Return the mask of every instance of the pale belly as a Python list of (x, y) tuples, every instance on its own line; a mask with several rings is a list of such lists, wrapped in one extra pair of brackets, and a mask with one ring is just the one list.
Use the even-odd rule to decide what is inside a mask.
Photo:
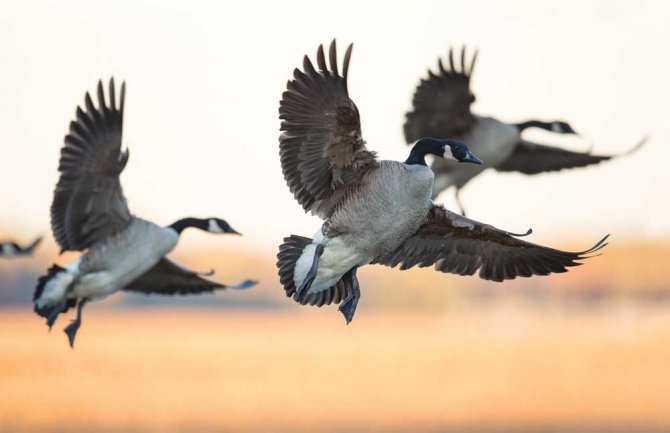
[(307, 246), (296, 264), (294, 280), (298, 288), (312, 265), (317, 242), (325, 246), (324, 251), (320, 259), (316, 277), (309, 289), (309, 293), (315, 293), (326, 290), (338, 282), (343, 275), (353, 268), (368, 264), (376, 257), (394, 250), (416, 231), (424, 219), (431, 204), (430, 198), (433, 184), (433, 175), (429, 168), (422, 166), (408, 168), (395, 162), (388, 176), (379, 177), (377, 185), (371, 184), (369, 193), (359, 200), (353, 200), (341, 214), (336, 214), (329, 221), (335, 232), (340, 230), (343, 232), (331, 238), (321, 236), (321, 229), (316, 234), (312, 245)]
[(73, 298), (79, 298), (100, 299), (122, 289), (149, 270), (177, 245), (178, 235), (172, 230), (160, 227), (145, 221), (141, 222), (125, 235), (122, 242), (111, 242), (91, 251), (67, 267), (80, 274), (69, 296)]
[(109, 269), (86, 274), (80, 277), (70, 293), (69, 298), (76, 298), (102, 299), (124, 288), (130, 283), (152, 268), (164, 255), (157, 251), (155, 251), (149, 254), (133, 255), (132, 260), (124, 260), (115, 264), (115, 266)]

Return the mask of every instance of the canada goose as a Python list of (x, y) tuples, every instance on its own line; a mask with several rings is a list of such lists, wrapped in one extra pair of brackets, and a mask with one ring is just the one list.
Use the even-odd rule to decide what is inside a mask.
[(30, 245), (23, 247), (12, 241), (8, 241), (0, 242), (0, 257), (11, 258), (22, 256), (32, 255), (35, 248), (39, 245), (42, 240), (42, 236), (33, 241)]
[(89, 251), (63, 267), (54, 265), (40, 278), (34, 294), (34, 306), (36, 313), (45, 318), (50, 329), (58, 315), (65, 312), (71, 307), (77, 306), (76, 319), (64, 329), (72, 346), (81, 322), (81, 311), (86, 302), (104, 298), (120, 290), (166, 295), (209, 292), (227, 287), (244, 289), (255, 283), (248, 280), (233, 286), (228, 286), (201, 278), (198, 274), (177, 265), (165, 257), (176, 245), (183, 230), (192, 227), (212, 233), (224, 233), (239, 234), (224, 220), (217, 218), (183, 218), (164, 228), (130, 214), (119, 178), (128, 160), (128, 150), (121, 152), (125, 83), (121, 85), (119, 107), (116, 103), (114, 79), (109, 82), (109, 104), (105, 100), (102, 82), (97, 85), (98, 107), (94, 106), (89, 93), (85, 95), (85, 111), (78, 107), (62, 149), (59, 166), (60, 178), (55, 190), (51, 210), (51, 223), (54, 236), (63, 251)]
[(497, 281), (565, 271), (605, 246), (605, 237), (590, 249), (580, 252), (566, 252), (533, 244), (513, 237), (518, 236), (455, 214), (432, 202), (433, 173), (424, 160), (427, 154), (459, 162), (482, 163), (461, 141), (423, 137), (416, 142), (406, 162), (378, 160), (374, 152), (367, 150), (362, 136), (358, 109), (348, 95), (347, 81), (352, 45), (348, 47), (344, 58), (343, 75), (339, 75), (335, 40), (330, 44), (328, 68), (322, 45), (317, 49), (317, 71), (308, 57), (304, 57), (303, 70), (295, 69), (293, 80), (289, 81), (280, 103), (279, 113), (281, 121), (280, 156), (283, 174), (290, 190), (302, 207), (325, 220), (312, 239), (295, 235), (285, 238), (279, 249), (277, 266), (280, 279), (287, 295), (300, 304), (321, 305), (342, 302), (339, 308), (348, 323), (353, 319), (360, 293), (356, 272), (360, 266), (373, 263), (406, 269), (417, 265), (421, 267), (433, 265), (439, 271), (472, 276), (478, 269), (480, 278)]
[[(440, 58), (438, 62), (438, 73), (428, 70), (428, 78), (420, 80), (413, 97), (413, 109), (405, 115), (404, 133), (407, 143), (411, 144), (424, 136), (443, 137), (448, 136), (465, 141), (476, 154), (486, 161), (486, 166), (459, 165), (447, 160), (435, 159), (431, 166), (435, 174), (434, 198), (445, 189), (454, 186), (456, 191), (455, 196), (461, 212), (465, 215), (459, 196), (460, 190), (473, 178), (490, 167), (501, 172), (518, 172), (529, 175), (558, 170), (587, 166), (611, 159), (621, 155), (595, 155), (588, 152), (576, 152), (531, 142), (521, 138), (521, 132), (528, 128), (539, 128), (562, 134), (576, 134), (568, 123), (560, 121), (546, 122), (535, 120), (514, 124), (508, 124), (491, 117), (479, 116), (471, 112), (470, 106), (476, 99), (470, 88), (470, 81), (477, 57), (477, 51), (467, 65), (466, 50), (464, 46), (460, 54), (460, 70), (455, 61), (453, 47), (449, 52), (449, 64), (446, 68)], [(623, 154), (628, 154), (636, 150), (644, 144), (646, 137), (632, 149)]]

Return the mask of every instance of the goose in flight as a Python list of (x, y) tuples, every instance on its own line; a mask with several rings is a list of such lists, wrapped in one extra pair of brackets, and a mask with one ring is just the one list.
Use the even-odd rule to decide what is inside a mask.
[(8, 258), (12, 258), (22, 256), (28, 256), (32, 255), (34, 250), (41, 242), (43, 238), (39, 237), (30, 244), (24, 247), (12, 241), (8, 241), (0, 242), (0, 257)]
[(256, 283), (249, 280), (230, 286), (211, 281), (194, 272), (177, 265), (165, 256), (174, 249), (183, 230), (190, 227), (213, 233), (239, 234), (224, 220), (217, 218), (183, 218), (165, 228), (131, 214), (123, 194), (119, 178), (128, 160), (128, 150), (121, 150), (125, 87), (125, 83), (121, 84), (118, 106), (114, 81), (110, 79), (107, 101), (101, 81), (97, 87), (98, 107), (95, 106), (89, 94), (85, 94), (85, 109), (78, 107), (62, 149), (59, 166), (60, 178), (55, 189), (51, 210), (51, 225), (54, 236), (63, 251), (86, 251), (82, 256), (62, 267), (54, 265), (39, 280), (34, 295), (34, 311), (45, 319), (50, 329), (59, 315), (76, 306), (76, 319), (64, 329), (72, 347), (81, 322), (82, 308), (88, 301), (102, 299), (120, 290), (163, 295), (186, 294), (198, 294), (226, 288), (246, 288)]
[(427, 78), (421, 80), (414, 93), (412, 110), (407, 113), (404, 128), (405, 141), (410, 145), (420, 138), (425, 136), (457, 138), (466, 142), (474, 152), (486, 162), (486, 166), (458, 165), (451, 161), (436, 158), (431, 166), (435, 175), (434, 198), (445, 189), (455, 186), (455, 196), (463, 216), (465, 214), (459, 195), (460, 190), (473, 178), (488, 168), (492, 168), (500, 172), (518, 172), (529, 175), (593, 165), (635, 151), (645, 143), (646, 137), (632, 149), (620, 155), (599, 155), (588, 152), (577, 152), (533, 142), (521, 138), (522, 131), (529, 128), (539, 128), (559, 134), (576, 134), (568, 123), (561, 121), (546, 122), (539, 120), (531, 120), (515, 124), (508, 124), (494, 118), (476, 115), (471, 110), (471, 105), (476, 99), (469, 85), (477, 57), (476, 51), (468, 63), (465, 46), (460, 52), (460, 62), (454, 59), (454, 50), (450, 48), (447, 67), (439, 58), (437, 74), (429, 69)]
[(303, 70), (296, 69), (280, 102), (281, 135), (279, 141), (281, 166), (288, 187), (302, 208), (326, 221), (312, 238), (294, 235), (285, 238), (279, 249), (277, 266), (280, 280), (287, 295), (299, 303), (320, 306), (336, 302), (348, 323), (352, 320), (360, 295), (356, 269), (369, 263), (404, 268), (434, 266), (436, 270), (461, 275), (472, 275), (478, 272), (480, 278), (496, 281), (565, 272), (605, 246), (606, 237), (587, 250), (576, 252), (561, 251), (518, 239), (516, 235), (456, 214), (431, 201), (434, 174), (424, 159), (428, 154), (458, 163), (482, 164), (463, 142), (449, 139), (425, 137), (416, 140), (406, 161), (379, 160), (373, 152), (367, 149), (362, 135), (358, 108), (348, 95), (348, 72), (353, 45), (346, 50), (341, 75), (338, 64), (336, 44), (334, 40), (329, 47), (328, 62), (322, 45), (317, 49), (316, 68), (308, 56), (304, 57)]

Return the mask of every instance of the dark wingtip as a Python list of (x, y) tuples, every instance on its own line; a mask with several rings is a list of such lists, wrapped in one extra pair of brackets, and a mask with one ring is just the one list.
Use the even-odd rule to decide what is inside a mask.
[(633, 148), (621, 154), (620, 156), (624, 156), (633, 154), (641, 148), (650, 140), (651, 136), (650, 134), (646, 134)]
[(522, 233), (520, 233), (506, 232), (506, 234), (511, 236), (518, 237), (524, 237), (529, 235), (533, 233), (533, 229), (531, 228), (529, 228), (526, 232)]
[[(590, 248), (581, 252), (577, 253), (577, 254), (581, 256), (582, 255), (591, 254), (601, 250), (609, 244), (605, 241), (610, 237), (610, 234), (608, 234), (605, 236), (599, 241)], [(590, 257), (594, 257), (592, 256), (588, 256)], [(583, 258), (589, 258), (585, 257)]]

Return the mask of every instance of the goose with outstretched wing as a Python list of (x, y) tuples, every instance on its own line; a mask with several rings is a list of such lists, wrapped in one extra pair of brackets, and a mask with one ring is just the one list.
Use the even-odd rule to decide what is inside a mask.
[(31, 243), (29, 245), (23, 246), (13, 241), (8, 241), (10, 240), (0, 242), (0, 258), (12, 258), (24, 256), (28, 256), (32, 255), (37, 246), (40, 244), (43, 238), (40, 236)]
[(64, 329), (72, 346), (81, 323), (82, 308), (87, 302), (104, 298), (120, 290), (166, 295), (210, 292), (217, 289), (249, 287), (256, 282), (248, 280), (233, 286), (229, 286), (211, 281), (170, 261), (164, 256), (174, 249), (183, 230), (190, 227), (213, 233), (239, 234), (224, 220), (217, 218), (183, 218), (165, 228), (131, 214), (121, 187), (119, 176), (127, 164), (129, 152), (121, 150), (125, 89), (125, 82), (121, 85), (118, 103), (113, 78), (109, 83), (108, 100), (101, 81), (97, 87), (98, 107), (87, 92), (85, 98), (85, 109), (78, 107), (62, 149), (59, 167), (60, 177), (55, 190), (51, 210), (52, 233), (63, 251), (86, 251), (82, 256), (62, 267), (54, 264), (39, 280), (34, 295), (34, 308), (36, 313), (45, 318), (50, 329), (60, 314), (72, 307), (77, 307), (76, 318)]
[(490, 167), (501, 172), (519, 172), (528, 175), (592, 165), (635, 151), (647, 141), (646, 137), (632, 149), (620, 155), (600, 155), (589, 152), (577, 152), (536, 143), (521, 138), (522, 132), (529, 128), (538, 128), (560, 134), (576, 134), (568, 122), (532, 120), (514, 124), (506, 123), (492, 117), (480, 116), (473, 113), (470, 106), (477, 100), (471, 89), (471, 79), (477, 57), (477, 51), (469, 60), (464, 46), (457, 59), (450, 48), (447, 65), (439, 58), (437, 72), (428, 71), (428, 77), (421, 80), (414, 93), (412, 110), (407, 113), (404, 125), (404, 133), (407, 143), (411, 144), (423, 137), (450, 137), (465, 141), (473, 152), (487, 162), (484, 166), (463, 165), (442, 159), (435, 159), (431, 166), (435, 175), (434, 198), (443, 191), (453, 186), (461, 213), (465, 214), (459, 195), (460, 190), (472, 179)]
[(348, 323), (352, 320), (360, 297), (360, 289), (356, 273), (359, 267), (373, 263), (402, 267), (435, 265), (437, 270), (470, 276), (478, 271), (481, 278), (497, 281), (566, 271), (605, 246), (605, 238), (589, 249), (579, 252), (566, 252), (519, 240), (518, 236), (452, 213), (432, 202), (433, 172), (426, 164), (425, 155), (431, 155), (458, 163), (482, 164), (465, 143), (450, 138), (418, 138), (405, 162), (377, 159), (375, 153), (367, 149), (362, 133), (358, 108), (349, 96), (348, 77), (352, 46), (348, 46), (340, 75), (335, 41), (332, 41), (327, 57), (322, 45), (317, 50), (316, 65), (305, 55), (302, 70), (296, 68), (280, 103), (281, 132), (279, 147), (281, 166), (289, 189), (303, 209), (320, 217), (324, 222), (313, 238), (294, 235), (287, 237), (279, 248), (277, 268), (285, 293), (299, 303), (319, 306), (336, 303)]

